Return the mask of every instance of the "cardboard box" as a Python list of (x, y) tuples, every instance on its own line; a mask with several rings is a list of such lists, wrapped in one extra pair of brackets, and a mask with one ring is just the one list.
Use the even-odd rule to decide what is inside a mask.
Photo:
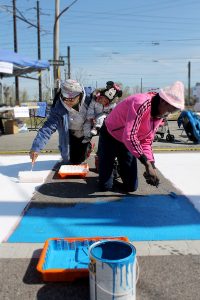
[(16, 121), (14, 120), (6, 120), (4, 123), (5, 134), (15, 134), (19, 132), (19, 129)]

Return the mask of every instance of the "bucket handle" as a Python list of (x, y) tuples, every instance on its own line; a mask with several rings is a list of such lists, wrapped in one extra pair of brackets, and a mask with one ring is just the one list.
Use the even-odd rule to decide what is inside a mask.
[(136, 256), (136, 284), (135, 282), (136, 286), (139, 279), (139, 271), (140, 273), (139, 264), (137, 258)]
[[(96, 283), (99, 288), (106, 293), (115, 297), (116, 296), (123, 297), (121, 296), (127, 295), (131, 292), (129, 291), (133, 291), (135, 289), (133, 288), (128, 291), (130, 292), (124, 293), (114, 293), (114, 294), (104, 289), (97, 283)], [(135, 285), (137, 284), (139, 277), (139, 266), (137, 258), (136, 259), (136, 281)]]

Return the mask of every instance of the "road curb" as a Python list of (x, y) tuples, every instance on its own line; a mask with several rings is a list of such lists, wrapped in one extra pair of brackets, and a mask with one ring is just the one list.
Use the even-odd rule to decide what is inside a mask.
[[(192, 152), (190, 151), (196, 152), (200, 152), (200, 148), (196, 147), (184, 147), (180, 148), (176, 147), (174, 148), (153, 148), (153, 152), (157, 153), (160, 152)], [(0, 151), (0, 155), (10, 155), (25, 154), (29, 154), (30, 150), (14, 150), (12, 151)], [(57, 150), (43, 150), (39, 153), (42, 154), (58, 154), (61, 153)]]
[[(0, 151), (0, 155), (7, 155), (22, 154), (29, 154), (30, 150), (15, 150), (13, 151)], [(39, 152), (41, 153), (39, 154), (56, 154), (61, 153), (57, 150), (43, 150)]]
[(188, 152), (193, 151), (200, 152), (200, 148), (191, 147), (189, 148), (187, 147), (179, 148), (175, 147), (177, 148), (153, 148), (153, 152), (155, 153), (156, 152), (174, 152), (172, 151), (177, 152)]

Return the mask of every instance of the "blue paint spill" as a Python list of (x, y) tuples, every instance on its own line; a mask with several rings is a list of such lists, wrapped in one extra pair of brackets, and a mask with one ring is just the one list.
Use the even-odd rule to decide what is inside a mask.
[(183, 240), (192, 239), (190, 240), (200, 239), (200, 215), (186, 197), (178, 194), (175, 198), (168, 195), (149, 195), (145, 196), (124, 197), (117, 201), (101, 202), (97, 199), (97, 203), (80, 203), (73, 206), (55, 206), (47, 204), (46, 207), (36, 207), (29, 208), (16, 229), (7, 241), (12, 242), (44, 242), (46, 239), (54, 237), (84, 237), (107, 236), (127, 236), (131, 241), (160, 240)]

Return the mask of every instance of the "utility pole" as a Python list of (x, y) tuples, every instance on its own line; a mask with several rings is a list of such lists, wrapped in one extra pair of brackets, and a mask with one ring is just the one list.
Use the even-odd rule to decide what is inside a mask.
[[(40, 16), (39, 5), (39, 1), (37, 0), (37, 34), (38, 50), (38, 60), (42, 59), (41, 58), (41, 54), (40, 37)], [(38, 74), (38, 80), (39, 96), (39, 100), (41, 103), (42, 99), (42, 84), (41, 71), (39, 71)]]
[[(59, 19), (63, 13), (67, 11), (74, 3), (78, 1), (79, 0), (74, 0), (70, 5), (65, 8), (59, 13), (60, 4), (60, 0), (55, 0), (55, 18), (53, 32), (53, 57), (54, 61), (59, 60)], [(58, 86), (58, 82), (60, 78), (60, 73), (59, 66), (55, 64), (54, 65), (54, 97), (56, 93)]]
[[(64, 70), (64, 77), (66, 81), (68, 77), (69, 80), (71, 77), (71, 72), (70, 57), (70, 46), (68, 46), (67, 49), (67, 55), (65, 56), (59, 56), (59, 60), (64, 61), (64, 65), (66, 66), (67, 65), (66, 69), (65, 67)], [(65, 60), (66, 57), (66, 62)]]
[(188, 65), (188, 103), (190, 106), (190, 89), (191, 83), (190, 85), (191, 81), (191, 63), (189, 60)]
[(143, 84), (142, 79), (141, 77), (140, 87), (140, 91), (142, 94), (143, 90)]
[(67, 49), (67, 58), (68, 72), (68, 79), (72, 78), (71, 77), (71, 70), (70, 55), (70, 46), (68, 46)]
[[(60, 4), (60, 0), (55, 0), (55, 15), (54, 32), (54, 52), (53, 59), (55, 60), (59, 60), (59, 24), (58, 20)], [(58, 88), (59, 72), (59, 67), (58, 65), (54, 65), (54, 97), (56, 93)]]
[[(14, 51), (16, 52), (18, 51), (17, 42), (17, 32), (16, 15), (16, 0), (13, 0), (13, 25), (14, 41)], [(19, 80), (17, 76), (15, 76), (15, 104), (17, 105), (21, 104), (19, 102)]]

